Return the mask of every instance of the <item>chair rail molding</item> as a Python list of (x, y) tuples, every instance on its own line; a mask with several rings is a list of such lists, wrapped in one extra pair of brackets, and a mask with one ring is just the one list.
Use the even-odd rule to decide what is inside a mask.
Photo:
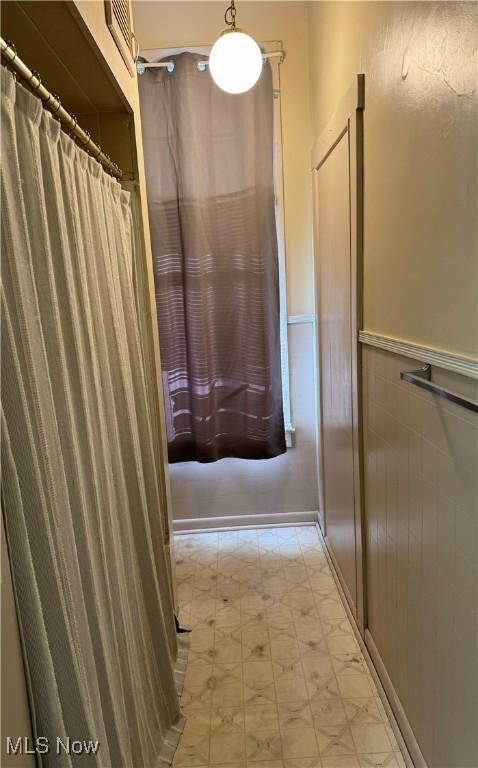
[(448, 370), (473, 379), (478, 379), (478, 358), (470, 356), (464, 356), (448, 351), (426, 346), (413, 342), (362, 330), (359, 333), (359, 341), (363, 344), (376, 347), (426, 363)]

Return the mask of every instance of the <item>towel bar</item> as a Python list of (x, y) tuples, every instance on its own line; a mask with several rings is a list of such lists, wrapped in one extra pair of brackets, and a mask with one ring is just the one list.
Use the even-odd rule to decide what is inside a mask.
[(431, 381), (431, 365), (428, 364), (419, 369), (407, 372), (400, 372), (400, 379), (446, 399), (474, 412), (478, 413), (478, 402), (466, 398), (456, 393), (441, 387)]

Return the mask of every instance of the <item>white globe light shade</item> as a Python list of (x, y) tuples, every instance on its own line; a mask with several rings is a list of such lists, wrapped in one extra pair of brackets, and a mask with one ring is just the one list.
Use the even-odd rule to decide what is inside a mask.
[(234, 30), (225, 32), (213, 45), (209, 58), (209, 71), (215, 83), (224, 91), (235, 94), (244, 92), (253, 87), (259, 78), (262, 70), (262, 55), (259, 47), (252, 37), (243, 32)]

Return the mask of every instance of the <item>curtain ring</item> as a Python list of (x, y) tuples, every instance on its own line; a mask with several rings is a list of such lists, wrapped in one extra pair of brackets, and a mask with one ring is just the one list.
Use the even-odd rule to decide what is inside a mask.
[[(56, 117), (58, 112), (61, 107), (61, 102), (60, 97), (52, 92), (49, 92), (47, 99), (45, 101), (45, 106), (48, 106), (52, 115)], [(56, 109), (52, 109), (49, 107), (50, 101), (57, 101), (58, 105)], [(60, 118), (55, 118), (58, 119)]]
[[(38, 90), (42, 82), (42, 79), (40, 75), (37, 70), (32, 70), (32, 74), (30, 78), (29, 79), (29, 83), (33, 89)], [(38, 85), (34, 87), (31, 83), (33, 77), (35, 77), (38, 81)]]
[(96, 155), (94, 155), (94, 159), (98, 159), (98, 157), (102, 154), (103, 150), (102, 151), (101, 145), (98, 144), (98, 151)]
[(77, 116), (73, 113), (70, 113), (70, 117), (74, 120), (74, 124), (72, 128), (70, 130), (69, 135), (72, 140), (76, 142), (76, 137), (75, 133), (74, 133), (78, 124), (78, 120)]
[(91, 141), (91, 136), (89, 132), (85, 129), (83, 129), (87, 137), (87, 141), (85, 142), (84, 143), (84, 148), (87, 149)]
[(55, 110), (51, 110), (52, 114), (56, 116), (60, 109), (62, 105), (61, 106), (61, 101), (60, 97), (56, 94), (52, 94), (54, 99), (58, 102), (58, 106)]
[[(5, 40), (7, 48), (10, 48), (13, 53), (13, 57), (9, 59), (6, 55), (7, 60), (7, 64), (12, 65), (17, 57), (17, 52), (15, 44), (10, 40)], [(17, 71), (13, 68), (11, 71), (11, 73), (16, 83), (18, 79)]]
[(14, 54), (12, 59), (9, 60), (12, 64), (17, 57), (17, 50), (15, 44), (10, 40), (5, 40), (8, 49), (9, 48), (13, 51), (13, 55)]

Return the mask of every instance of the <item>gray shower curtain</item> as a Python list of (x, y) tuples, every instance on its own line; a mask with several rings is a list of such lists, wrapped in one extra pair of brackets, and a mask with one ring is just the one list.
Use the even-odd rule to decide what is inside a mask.
[[(2, 66), (2, 122), (1, 423), (2, 504), (28, 684), (34, 736), (48, 737), (52, 750), (37, 759), (44, 766), (95, 766), (99, 768), (149, 768), (170, 764), (182, 725), (174, 674), (177, 651), (169, 567), (161, 516), (161, 491), (143, 354), (133, 281), (134, 240), (129, 195), (60, 129), (59, 123)], [(56, 739), (68, 740), (100, 741), (96, 754), (56, 754)]]
[(271, 68), (267, 63), (255, 88), (243, 95), (230, 95), (217, 88), (208, 72), (197, 71), (201, 56), (187, 52), (171, 57), (175, 64), (174, 72), (149, 69), (139, 79), (150, 221), (170, 461), (214, 461), (223, 457), (260, 459), (273, 457), (285, 451), (280, 361), (278, 264), (273, 177), (273, 96)]

